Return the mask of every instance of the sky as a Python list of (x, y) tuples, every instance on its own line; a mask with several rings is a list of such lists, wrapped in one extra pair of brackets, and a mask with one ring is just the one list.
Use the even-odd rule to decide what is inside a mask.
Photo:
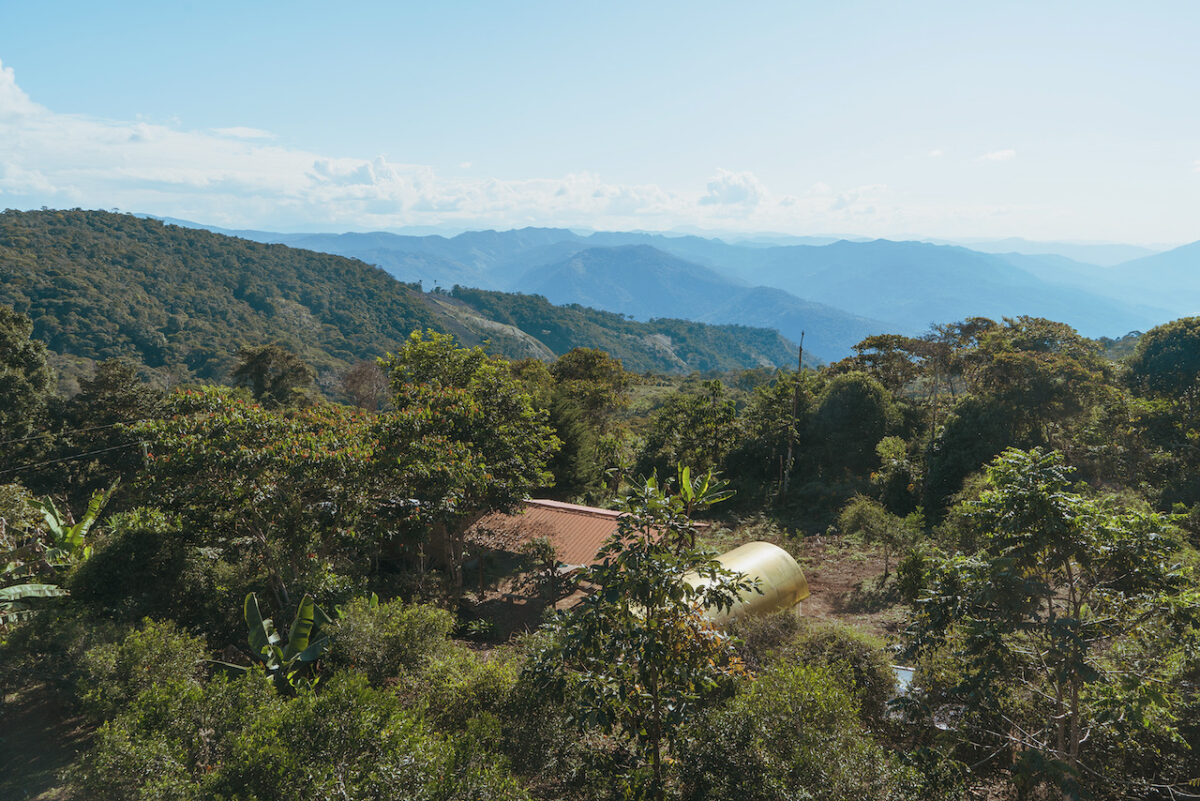
[(1200, 2), (740, 2), (340, 2), (93, 2), (0, 0), (0, 208), (114, 208), (229, 227), (292, 231), (507, 228), (527, 226), (826, 235), (1112, 241), (1164, 246), (1200, 238)]

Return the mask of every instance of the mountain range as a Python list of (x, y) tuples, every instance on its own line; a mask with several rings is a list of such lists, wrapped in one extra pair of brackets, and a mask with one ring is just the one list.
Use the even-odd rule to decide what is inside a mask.
[(543, 298), (518, 294), (425, 292), (361, 261), (314, 251), (261, 243), (128, 215), (97, 211), (8, 211), (0, 213), (0, 302), (32, 318), (35, 337), (49, 345), (56, 366), (64, 377), (89, 375), (92, 362), (118, 357), (135, 360), (163, 382), (226, 380), (242, 346), (278, 341), (312, 364), (330, 387), (344, 367), (397, 349), (413, 330), (429, 328), (454, 334), (465, 345), (485, 344), (492, 352), (509, 357), (550, 360), (575, 347), (602, 347), (634, 371), (686, 372), (794, 365), (796, 348), (774, 329), (663, 319), (640, 323), (616, 312), (553, 305)]
[[(453, 236), (409, 236), (389, 233), (287, 234), (257, 231), (226, 231), (235, 236), (354, 257), (381, 267), (400, 280), (430, 286), (458, 286), (542, 295), (554, 303), (576, 304), (629, 315), (638, 320), (671, 317), (718, 323), (744, 323), (775, 328), (794, 341), (802, 335), (815, 356), (830, 361), (847, 355), (854, 344), (869, 334), (889, 332), (919, 334), (934, 325), (970, 317), (1041, 316), (1069, 323), (1085, 335), (1114, 337), (1200, 312), (1200, 242), (1158, 254), (1137, 246), (1040, 243), (1014, 239), (979, 243), (981, 250), (923, 241), (791, 239), (780, 237), (737, 241), (639, 232), (598, 232), (584, 235), (565, 229), (528, 228), (511, 231), (472, 231)], [(1063, 253), (1096, 259), (1104, 264), (1082, 262)]]

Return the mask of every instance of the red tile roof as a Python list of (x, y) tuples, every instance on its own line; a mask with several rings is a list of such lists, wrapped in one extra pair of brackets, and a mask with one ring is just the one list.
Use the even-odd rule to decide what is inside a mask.
[[(469, 528), (465, 539), (472, 544), (515, 553), (520, 550), (521, 545), (539, 537), (546, 537), (555, 548), (560, 562), (569, 565), (590, 565), (596, 561), (596, 553), (604, 542), (618, 530), (618, 519), (622, 516), (622, 512), (543, 499), (527, 499), (524, 510), (515, 514), (492, 513), (482, 518)], [(705, 530), (710, 524), (705, 521), (693, 521), (697, 530)]]
[(492, 513), (479, 520), (468, 532), (468, 541), (500, 550), (517, 551), (522, 544), (538, 537), (546, 537), (554, 545), (560, 561), (569, 565), (591, 564), (602, 543), (617, 531), (620, 512), (541, 499), (532, 499), (525, 502), (525, 511), (511, 515)]

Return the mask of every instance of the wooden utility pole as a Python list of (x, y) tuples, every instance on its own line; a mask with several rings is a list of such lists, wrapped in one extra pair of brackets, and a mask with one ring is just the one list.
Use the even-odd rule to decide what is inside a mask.
[(805, 332), (802, 330), (798, 350), (797, 370), (792, 401), (791, 420), (788, 436), (788, 442), (785, 468), (782, 481), (782, 496), (787, 495), (790, 482), (790, 478), (794, 462), (794, 447), (796, 443), (796, 433), (801, 375), (803, 367), (802, 362)]

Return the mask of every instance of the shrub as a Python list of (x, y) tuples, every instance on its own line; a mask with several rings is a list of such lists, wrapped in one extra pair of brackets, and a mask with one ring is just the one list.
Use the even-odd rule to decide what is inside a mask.
[(448, 637), (456, 621), (451, 613), (430, 605), (406, 604), (398, 600), (375, 605), (364, 599), (356, 599), (347, 605), (333, 630), (331, 645), (326, 660), (330, 666), (357, 669), (376, 685), (417, 669), (430, 660), (435, 658), (448, 647)]
[(265, 707), (261, 715), (235, 739), (230, 756), (213, 785), (215, 796), (272, 799), (426, 799), (433, 795), (431, 789), (443, 780), (443, 769), (450, 756), (446, 744), (429, 733), (417, 717), (402, 708), (400, 700), (391, 693), (371, 688), (363, 676), (336, 675), (321, 692), (303, 691), (294, 699)]
[(882, 723), (886, 714), (887, 702), (895, 695), (897, 680), (884, 644), (880, 639), (841, 623), (810, 620), (805, 620), (800, 633), (786, 648), (785, 659), (802, 664), (826, 668), (837, 678), (854, 698), (864, 720), (873, 724)]
[(222, 777), (221, 767), (230, 763), (234, 745), (245, 730), (251, 730), (266, 710), (281, 703), (271, 682), (261, 670), (251, 670), (235, 679), (219, 674), (206, 684), (176, 678), (146, 688), (97, 731), (91, 748), (67, 777), (76, 797), (97, 801), (148, 801), (160, 799), (206, 799), (214, 796), (210, 788)]
[(69, 606), (62, 609), (46, 610), (34, 619), (18, 623), (0, 646), (0, 690), (19, 687), (34, 682), (45, 683), (55, 690), (66, 695), (73, 695), (83, 674), (82, 664), (85, 653), (94, 647), (120, 638), (123, 629), (106, 620), (100, 620)]
[(445, 731), (466, 731), (471, 720), (484, 713), (503, 714), (518, 678), (519, 666), (507, 653), (498, 650), (486, 655), (480, 654), (458, 645), (448, 649), (427, 664), (421, 672), (408, 678), (408, 692), (425, 715), (438, 728)]
[(806, 624), (803, 618), (797, 615), (793, 609), (779, 611), (766, 615), (751, 615), (736, 619), (730, 625), (728, 631), (738, 642), (737, 648), (740, 656), (750, 669), (756, 671), (761, 669), (774, 659), (779, 649), (794, 639)]
[(100, 614), (131, 622), (147, 617), (170, 618), (185, 624), (202, 624), (221, 616), (213, 601), (214, 594), (201, 557), (196, 549), (188, 545), (178, 523), (157, 510), (143, 508), (114, 516), (109, 522), (109, 532), (90, 559), (82, 563), (69, 578), (68, 585), (74, 599)]
[(899, 770), (859, 722), (857, 704), (827, 668), (808, 665), (778, 665), (744, 686), (730, 702), (710, 712), (683, 733), (677, 748), (681, 797), (687, 801), (776, 801), (781, 798), (803, 798), (818, 801), (841, 801), (852, 798), (888, 799), (897, 795)]
[(98, 645), (87, 651), (82, 660), (85, 675), (81, 683), (81, 697), (88, 711), (99, 720), (123, 710), (144, 690), (161, 685), (198, 684), (206, 655), (204, 641), (180, 631), (170, 622), (161, 623), (147, 620), (140, 629), (129, 632), (121, 641)]

